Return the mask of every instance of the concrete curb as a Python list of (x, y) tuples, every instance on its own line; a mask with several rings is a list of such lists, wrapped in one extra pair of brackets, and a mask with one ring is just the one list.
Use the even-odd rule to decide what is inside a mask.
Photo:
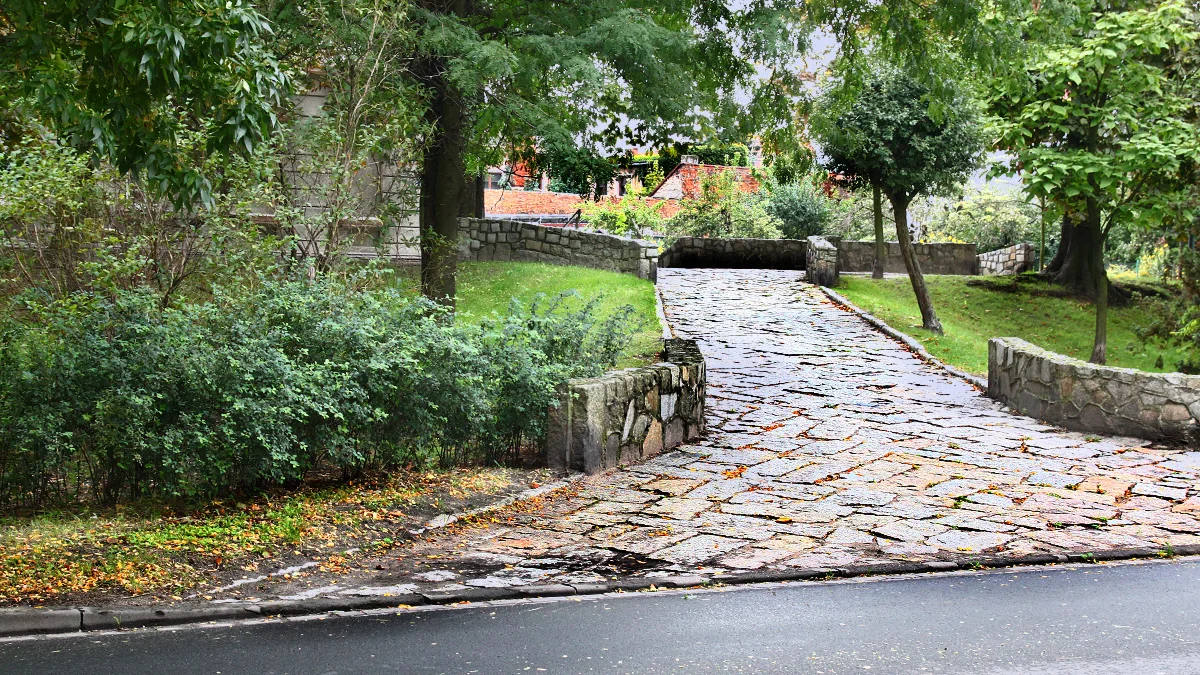
[(391, 596), (319, 598), (248, 603), (202, 603), (161, 607), (40, 609), (0, 609), (0, 638), (44, 634), (66, 634), (92, 631), (224, 622), (256, 618), (309, 616), (330, 613), (537, 598), (596, 595), (610, 593), (767, 583), (954, 571), (965, 571), (1067, 563), (1095, 563), (1111, 561), (1200, 555), (1200, 545), (1188, 545), (1170, 549), (1136, 548), (1018, 556), (990, 555), (955, 561), (942, 560), (886, 563), (845, 567), (755, 571), (707, 576), (681, 575), (653, 578), (620, 579), (602, 583), (537, 585), (502, 588), (471, 588), (442, 592), (427, 592)]
[(828, 287), (820, 286), (822, 291), (831, 301), (858, 316), (886, 335), (902, 342), (922, 360), (954, 376), (964, 380), (985, 393), (989, 387), (986, 379), (957, 369), (934, 357), (921, 343), (910, 336), (894, 329), (885, 322), (858, 307), (845, 298)]

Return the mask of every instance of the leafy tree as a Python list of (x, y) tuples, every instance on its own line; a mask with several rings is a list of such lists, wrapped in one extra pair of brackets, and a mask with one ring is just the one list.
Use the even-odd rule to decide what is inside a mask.
[(300, 4), (286, 0), (274, 0), (263, 5), (278, 30), (270, 45), (290, 69), (303, 72), (305, 89), (323, 94), (323, 108), (316, 116), (294, 115), (280, 142), (279, 159), (288, 186), (275, 210), (275, 216), (287, 231), (295, 232), (297, 249), (307, 263), (325, 271), (342, 254), (347, 236), (354, 233), (389, 235), (404, 217), (416, 191), (409, 181), (396, 178), (399, 167), (411, 167), (420, 161), (420, 145), (412, 141), (426, 132), (419, 94), (408, 75), (408, 59), (414, 49), (415, 37), (406, 0), (308, 0)]
[[(972, 104), (960, 95), (943, 92), (946, 97), (937, 101), (941, 114), (935, 116), (930, 110), (934, 99), (930, 88), (914, 78), (898, 70), (878, 70), (862, 83), (848, 106), (838, 103), (844, 100), (828, 92), (824, 99), (826, 106), (814, 121), (822, 147), (832, 171), (856, 177), (869, 183), (891, 203), (901, 252), (922, 314), (924, 327), (938, 333), (943, 332), (915, 256), (907, 216), (908, 207), (916, 197), (950, 190), (961, 184), (981, 160), (982, 142)], [(882, 221), (876, 215), (876, 241), (882, 240)]]
[(762, 120), (791, 114), (789, 95), (799, 91), (799, 81), (789, 73), (790, 58), (802, 48), (801, 18), (792, 1), (759, 0), (734, 7), (724, 0), (610, 0), (529, 2), (525, 0), (413, 0), (418, 49), (410, 70), (422, 89), (429, 128), (421, 178), (422, 284), (427, 296), (453, 303), (458, 217), (464, 214), (469, 177), (505, 154), (524, 160), (535, 171), (573, 156), (572, 165), (587, 164), (581, 158), (611, 155), (618, 142), (662, 147), (680, 137), (745, 138), (762, 126)]
[[(276, 124), (276, 112), (290, 83), (262, 42), (271, 29), (265, 18), (244, 0), (14, 0), (3, 3), (0, 13), (0, 105), (9, 132), (37, 132), (42, 126), (64, 141), (114, 165), (121, 172), (141, 178), (182, 205), (210, 199), (212, 186), (200, 168), (203, 152), (251, 151), (269, 135)], [(199, 146), (183, 141), (188, 133), (200, 133), (206, 141)]]
[(1168, 228), (1172, 222), (1190, 224), (1194, 210), (1188, 198), (1195, 189), (1197, 164), (1200, 160), (1200, 127), (1195, 116), (1200, 95), (1194, 76), (1180, 65), (1200, 39), (1194, 11), (1182, 2), (1170, 0), (1160, 3), (1115, 4), (1105, 1), (1080, 3), (1073, 12), (1047, 16), (1034, 13), (1024, 20), (1025, 29), (1035, 38), (1025, 58), (994, 81), (989, 102), (1000, 147), (1016, 157), (1009, 170), (1022, 172), (1028, 191), (1053, 203), (1064, 216), (1059, 253), (1046, 270), (1055, 279), (1096, 302), (1096, 326), (1092, 362), (1106, 362), (1107, 313), (1110, 290), (1104, 263), (1104, 245), (1112, 229), (1122, 223)]
[(947, 199), (939, 198), (927, 199), (913, 207), (913, 213), (925, 226), (927, 241), (952, 241), (976, 243), (980, 252), (992, 251), (1021, 243), (1035, 243), (1039, 240), (1041, 215), (1038, 206), (1027, 201), (1018, 193), (1001, 192), (991, 187), (968, 188), (960, 197)]
[(782, 236), (780, 220), (768, 212), (757, 195), (747, 193), (742, 190), (737, 174), (732, 169), (720, 172), (702, 173), (700, 179), (700, 194), (696, 199), (682, 199), (679, 212), (666, 222), (666, 232), (672, 238), (683, 236), (721, 238), (753, 238), (776, 239)]
[(809, 236), (822, 234), (832, 211), (830, 200), (808, 181), (783, 184), (769, 185), (764, 205), (765, 210), (780, 221), (780, 228), (785, 238), (792, 239), (803, 239)]

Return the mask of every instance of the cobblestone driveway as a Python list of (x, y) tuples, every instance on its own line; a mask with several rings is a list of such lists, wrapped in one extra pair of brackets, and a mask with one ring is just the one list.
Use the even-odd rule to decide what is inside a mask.
[(548, 498), (490, 524), (462, 527), (418, 546), (400, 562), (385, 562), (362, 584), (402, 591), (538, 584), (579, 584), (619, 577), (690, 574), (709, 575), (759, 569), (856, 567), (904, 560), (956, 560), (981, 554), (1024, 555), (1200, 543), (1199, 453), (1156, 447), (1131, 439), (1087, 437), (1008, 413), (966, 383), (924, 363), (855, 316), (829, 303), (817, 288), (801, 282), (798, 273), (755, 270), (664, 270), (658, 274), (667, 314), (677, 336), (698, 339), (708, 361), (709, 431), (706, 441), (584, 482), (577, 491)]

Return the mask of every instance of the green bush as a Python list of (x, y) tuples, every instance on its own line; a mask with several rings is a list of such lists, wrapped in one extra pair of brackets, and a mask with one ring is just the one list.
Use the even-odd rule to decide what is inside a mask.
[(630, 338), (627, 312), (599, 323), (590, 304), (575, 306), (563, 299), (514, 307), (478, 326), (456, 326), (437, 306), (392, 290), (369, 290), (321, 277), (314, 281), (262, 279), (250, 287), (215, 289), (210, 300), (163, 308), (153, 292), (76, 293), (62, 300), (41, 303), (28, 299), (0, 323), (0, 367), (8, 376), (0, 380), (0, 503), (27, 505), (90, 498), (109, 504), (146, 495), (183, 496), (244, 493), (293, 482), (317, 468), (337, 468), (345, 475), (402, 464), (509, 458), (518, 448), (541, 439), (555, 390), (566, 378), (596, 375), (612, 365)]
[[(980, 253), (996, 250), (1020, 243), (1038, 244), (1041, 234), (1040, 212), (1037, 206), (1022, 199), (1020, 195), (1002, 193), (990, 188), (970, 189), (958, 199), (930, 198), (913, 205), (914, 219), (924, 224), (925, 235), (922, 239), (929, 242), (954, 242), (975, 243)], [(1050, 235), (1058, 234), (1054, 228), (1050, 228)]]
[(663, 219), (659, 212), (662, 204), (651, 204), (639, 194), (628, 192), (618, 200), (603, 199), (597, 202), (588, 201), (581, 204), (582, 220), (592, 226), (615, 235), (626, 236), (640, 236), (643, 230), (661, 231)]
[(669, 239), (685, 236), (723, 238), (754, 238), (777, 239), (782, 237), (781, 220), (767, 211), (759, 197), (742, 191), (738, 177), (733, 171), (728, 171), (700, 174), (700, 196), (694, 199), (682, 199), (678, 213), (664, 224)]
[(790, 239), (804, 239), (809, 236), (824, 234), (826, 225), (832, 214), (831, 201), (809, 182), (776, 185), (771, 188), (764, 202), (766, 212), (778, 219), (784, 237)]

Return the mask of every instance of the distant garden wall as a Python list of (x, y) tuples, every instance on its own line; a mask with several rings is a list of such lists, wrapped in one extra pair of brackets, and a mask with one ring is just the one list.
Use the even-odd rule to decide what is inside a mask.
[(547, 226), (530, 223), (495, 219), (477, 219), (469, 218), (460, 220), (461, 241), (459, 250), (461, 260), (540, 262), (579, 266), (632, 274), (644, 279), (656, 280), (658, 248), (656, 243), (629, 239), (612, 235), (585, 231), (575, 228)]
[(659, 255), (658, 262), (659, 267), (690, 268), (753, 268), (795, 270), (805, 270), (807, 242), (803, 240), (775, 239), (734, 239), (681, 237)]
[(547, 425), (546, 450), (547, 463), (552, 468), (595, 473), (621, 465), (638, 463), (701, 436), (705, 430), (704, 412), (706, 370), (704, 359), (694, 340), (669, 339), (664, 341), (664, 362), (644, 367), (611, 372), (597, 378), (570, 380), (564, 390), (558, 407), (551, 410)]
[(1200, 377), (1175, 373), (1151, 373), (1130, 369), (1100, 366), (1044, 350), (1017, 338), (994, 338), (989, 341), (988, 395), (1023, 414), (1077, 431), (1180, 441), (1200, 445)]
[[(931, 243), (933, 244), (913, 244), (916, 257), (924, 274), (945, 275), (975, 275), (979, 273), (979, 264), (975, 244)], [(839, 256), (839, 269), (841, 273), (863, 273), (872, 271), (875, 252), (875, 241), (837, 241)], [(888, 273), (905, 274), (906, 270), (898, 242), (887, 242), (888, 254), (884, 271)]]
[(977, 255), (980, 273), (984, 275), (1012, 275), (1022, 273), (1032, 268), (1035, 258), (1033, 246), (1027, 243), (1020, 243), (1015, 245)]

